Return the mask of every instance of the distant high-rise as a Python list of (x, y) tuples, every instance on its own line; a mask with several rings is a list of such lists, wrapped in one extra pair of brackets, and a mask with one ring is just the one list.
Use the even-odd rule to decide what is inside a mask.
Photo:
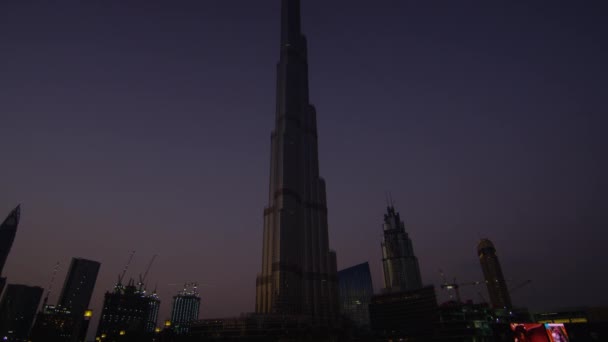
[(123, 340), (135, 339), (143, 337), (146, 333), (146, 324), (149, 314), (149, 307), (148, 298), (142, 293), (138, 289), (132, 281), (126, 287), (119, 283), (116, 285), (113, 292), (106, 292), (104, 299), (103, 308), (96, 336), (100, 338), (104, 336), (107, 341), (112, 341), (124, 336)]
[(9, 284), (0, 303), (0, 336), (6, 340), (11, 341), (24, 341), (28, 338), (42, 295), (43, 289), (40, 287), (21, 285)]
[(371, 327), (374, 332), (386, 340), (399, 341), (430, 341), (438, 322), (439, 314), (435, 291), (433, 286), (427, 286), (415, 290), (407, 291), (393, 291), (373, 296), (369, 307)]
[(146, 332), (150, 333), (154, 332), (157, 327), (159, 311), (161, 302), (159, 297), (155, 291), (146, 297), (148, 304), (148, 313), (145, 328)]
[(422, 283), (418, 260), (414, 253), (412, 242), (405, 230), (405, 226), (399, 215), (395, 210), (393, 206), (389, 206), (385, 215), (383, 227), (384, 238), (381, 244), (382, 248), (384, 279), (385, 289), (390, 292), (399, 291), (409, 291), (422, 288)]
[(73, 258), (59, 298), (58, 306), (70, 312), (73, 320), (74, 329), (71, 341), (77, 342), (81, 329), (81, 324), (84, 320), (85, 311), (89, 308), (89, 304), (92, 296), (100, 266), (99, 262), (78, 258)]
[(493, 243), (488, 239), (482, 239), (477, 246), (477, 250), (488, 291), (492, 305), (497, 308), (511, 308), (511, 300), (498, 257)]
[(15, 238), (20, 219), (20, 206), (18, 206), (12, 210), (8, 216), (0, 226), (0, 275), (2, 275), (3, 269), (5, 265), (7, 258), (12, 246)]
[(264, 210), (262, 269), (256, 280), (256, 313), (296, 316), (309, 319), (313, 325), (331, 325), (338, 313), (336, 255), (329, 248), (325, 182), (319, 175), (316, 111), (309, 101), (307, 42), (301, 31), (300, 0), (282, 0), (282, 8), (280, 60), (277, 66), (277, 89), (275, 127), (271, 135), (271, 158), (268, 206)]
[(182, 292), (173, 297), (173, 304), (171, 316), (171, 321), (174, 331), (178, 334), (188, 334), (190, 326), (194, 321), (198, 320), (200, 304), (200, 298), (196, 290), (196, 286), (194, 285), (189, 287), (187, 285)]
[(369, 306), (373, 294), (373, 290), (371, 274), (368, 262), (366, 262), (361, 264), (347, 268), (338, 272), (338, 281), (340, 309), (340, 313), (356, 324), (357, 326), (362, 328), (369, 327), (370, 322), (369, 311)]

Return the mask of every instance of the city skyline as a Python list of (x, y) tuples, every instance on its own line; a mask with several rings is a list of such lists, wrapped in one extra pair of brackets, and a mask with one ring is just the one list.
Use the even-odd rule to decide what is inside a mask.
[[(601, 61), (608, 58), (606, 48), (592, 43), (601, 37), (597, 15), (589, 8), (523, 8), (514, 5), (454, 8), (448, 4), (438, 12), (426, 6), (383, 1), (369, 10), (363, 1), (310, 2), (304, 10), (304, 25), (311, 43), (311, 90), (320, 114), (320, 161), (328, 186), (330, 244), (338, 253), (339, 270), (368, 260), (376, 290), (382, 285), (379, 217), (384, 211), (384, 192), (391, 189), (415, 244), (424, 283), (441, 284), (438, 267), (461, 280), (482, 280), (475, 249), (479, 237), (488, 237), (498, 244), (505, 275), (514, 283), (533, 278), (533, 284), (513, 297), (514, 304), (542, 307), (607, 304), (601, 288), (605, 276), (591, 271), (607, 266), (601, 252), (605, 222), (606, 159), (602, 155), (608, 139), (601, 136), (605, 121), (600, 81), (608, 72)], [(47, 286), (56, 260), (64, 261), (57, 279), (62, 279), (72, 256), (96, 260), (103, 264), (91, 303), (97, 323), (104, 292), (112, 288), (131, 250), (138, 250), (129, 274), (134, 280), (145, 268), (147, 255), (160, 254), (150, 273), (150, 282), (159, 282), (162, 321), (175, 288), (169, 285), (195, 279), (201, 284), (201, 317), (230, 316), (255, 309), (255, 279), (261, 257), (261, 214), (267, 193), (268, 133), (272, 122), (279, 1), (257, 6), (240, 0), (237, 10), (228, 5), (185, 3), (168, 9), (151, 5), (138, 11), (124, 4), (115, 8), (83, 4), (52, 8), (3, 3), (1, 13), (11, 13), (0, 25), (10, 51), (0, 57), (2, 75), (0, 151), (8, 163), (0, 180), (0, 214), (23, 202), (22, 223), (4, 271), (8, 283)], [(475, 290), (463, 291), (463, 298), (478, 300)], [(579, 278), (583, 278), (590, 289), (581, 295)], [(381, 17), (405, 22), (367, 18), (368, 11)], [(234, 26), (213, 17), (241, 22)], [(529, 20), (513, 25), (520, 14)], [(83, 31), (72, 30), (68, 24), (81, 25)], [(480, 27), (489, 28), (485, 33), (471, 34)], [(566, 17), (574, 26), (558, 25)], [(133, 48), (126, 42), (141, 36)], [(65, 236), (69, 244), (59, 241), (58, 234)], [(56, 300), (58, 283), (50, 300)], [(82, 20), (70, 15), (83, 12)], [(589, 20), (572, 18), (577, 13)], [(110, 28), (108, 17), (117, 22)]]

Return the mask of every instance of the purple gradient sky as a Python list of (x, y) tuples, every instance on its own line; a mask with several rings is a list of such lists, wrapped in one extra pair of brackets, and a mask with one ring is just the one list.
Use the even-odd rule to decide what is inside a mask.
[[(318, 109), (321, 174), (327, 179), (331, 246), (337, 250), (340, 269), (369, 260), (376, 291), (382, 287), (380, 241), (386, 191), (391, 191), (413, 240), (425, 283), (440, 284), (439, 268), (465, 282), (483, 278), (475, 250), (480, 235), (494, 240), (507, 278), (514, 284), (530, 279), (534, 282), (513, 295), (514, 303), (536, 309), (583, 305), (608, 305), (606, 290), (608, 206), (607, 120), (608, 76), (606, 2), (530, 2), (359, 0), (305, 0), (302, 21), (310, 43), (311, 97)], [(5, 272), (10, 282), (47, 286), (56, 260), (63, 263), (51, 300), (55, 301), (72, 255), (102, 262), (92, 305), (99, 319), (103, 292), (111, 289), (131, 250), (137, 250), (129, 275), (140, 274), (153, 254), (160, 254), (148, 280), (157, 283), (163, 301), (161, 319), (168, 317), (175, 283), (202, 282), (202, 317), (234, 315), (254, 310), (256, 273), (261, 269), (262, 213), (267, 197), (270, 139), (274, 116), (275, 64), (278, 59), (279, 1), (222, 0), (208, 1), (70, 1), (44, 2), (8, 0), (0, 2), (0, 156), (0, 212), (3, 217), (18, 203), (23, 203), (22, 220)], [(476, 289), (463, 290), (463, 297), (479, 300)]]

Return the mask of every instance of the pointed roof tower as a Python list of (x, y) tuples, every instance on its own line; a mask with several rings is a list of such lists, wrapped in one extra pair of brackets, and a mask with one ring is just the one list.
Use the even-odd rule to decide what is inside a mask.
[(0, 226), (0, 276), (2, 273), (2, 271), (7, 259), (15, 238), (17, 229), (20, 221), (21, 211), (21, 206), (19, 205), (10, 212), (8, 216)]

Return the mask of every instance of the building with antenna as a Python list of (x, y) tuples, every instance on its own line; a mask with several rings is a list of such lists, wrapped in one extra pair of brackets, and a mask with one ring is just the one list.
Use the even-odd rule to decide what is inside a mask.
[(421, 275), (418, 260), (414, 253), (412, 241), (405, 229), (404, 222), (401, 220), (400, 215), (391, 203), (387, 208), (387, 212), (384, 216), (382, 249), (384, 278), (385, 290), (389, 292), (400, 291), (406, 291), (420, 289), (422, 285)]
[(382, 294), (373, 296), (369, 308), (371, 326), (373, 331), (380, 336), (389, 340), (406, 340), (425, 341), (431, 339), (439, 319), (437, 301), (434, 286), (423, 287), (418, 260), (414, 253), (412, 241), (405, 230), (405, 225), (396, 211), (391, 200), (384, 216), (383, 228), (382, 255), (385, 288)]
[(477, 246), (477, 251), (485, 281), (490, 298), (490, 302), (494, 308), (510, 308), (512, 307), (510, 295), (494, 245), (489, 239), (482, 239)]
[(186, 283), (182, 292), (181, 290), (177, 295), (173, 297), (173, 301), (171, 317), (171, 322), (174, 332), (180, 335), (187, 334), (192, 323), (198, 320), (199, 316), (200, 302), (200, 297), (197, 291), (197, 283)]

